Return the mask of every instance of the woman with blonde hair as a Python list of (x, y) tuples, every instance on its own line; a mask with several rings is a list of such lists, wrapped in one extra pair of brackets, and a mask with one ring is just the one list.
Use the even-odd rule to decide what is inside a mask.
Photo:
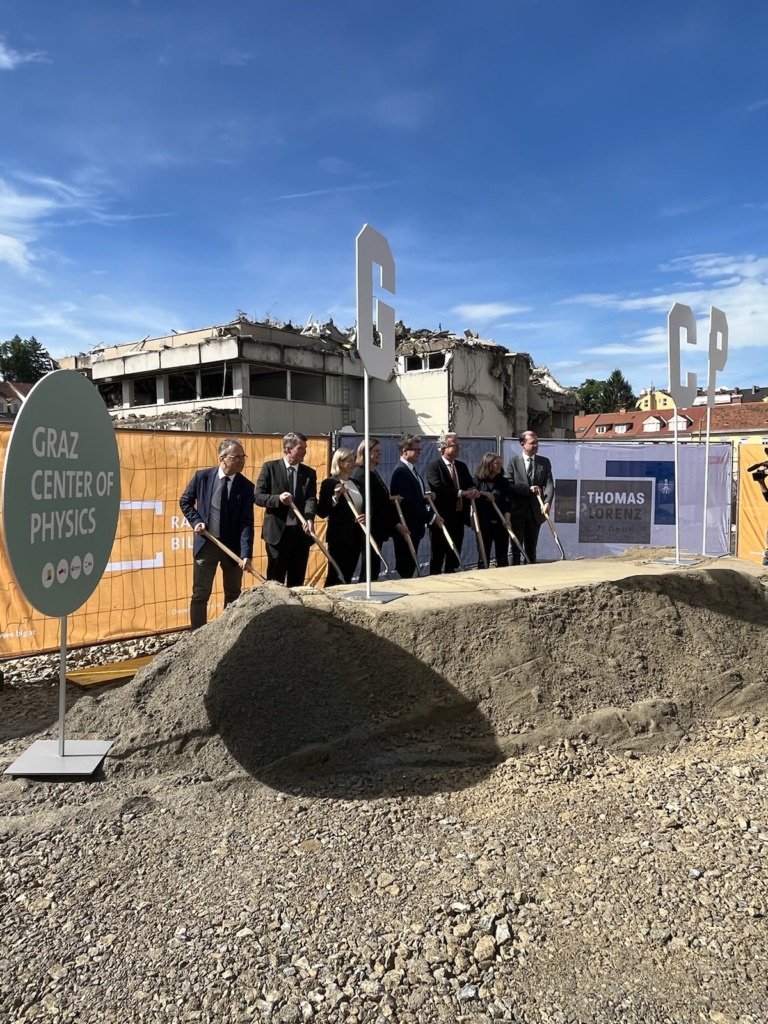
[[(369, 481), (370, 497), (371, 537), (380, 548), (396, 532), (408, 533), (400, 522), (388, 488), (377, 469), (382, 453), (381, 442), (372, 436), (369, 440), (370, 462), (370, 476)], [(356, 466), (351, 475), (351, 479), (365, 492), (366, 487), (365, 470), (365, 440), (359, 443), (357, 451)], [(371, 577), (373, 582), (379, 578), (381, 567), (381, 558), (371, 546)], [(361, 582), (366, 581), (366, 563), (364, 544), (361, 553), (361, 563), (360, 578)]]
[[(331, 555), (337, 564), (344, 578), (340, 579), (333, 565), (329, 563), (325, 588), (351, 582), (364, 540), (364, 534), (358, 523), (364, 524), (364, 490), (361, 484), (350, 479), (355, 463), (355, 453), (350, 449), (341, 447), (334, 452), (331, 465), (331, 476), (323, 481), (320, 488), (316, 515), (327, 520), (326, 542)], [(351, 501), (355, 511), (349, 506)]]
[[(509, 481), (504, 476), (502, 458), (494, 452), (486, 452), (482, 457), (474, 478), (475, 485), (480, 494), (476, 502), (480, 530), (487, 558), (490, 563), (492, 547), (495, 552), (496, 567), (507, 567), (509, 563), (508, 551), (509, 547), (509, 536), (507, 529), (510, 519)], [(490, 499), (494, 501), (502, 517), (501, 519)], [(485, 568), (479, 559), (477, 569)]]

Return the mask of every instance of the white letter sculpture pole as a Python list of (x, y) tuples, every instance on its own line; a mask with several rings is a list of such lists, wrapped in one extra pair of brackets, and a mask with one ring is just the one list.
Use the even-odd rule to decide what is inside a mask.
[(371, 574), (370, 447), (369, 402), (369, 377), (387, 380), (393, 371), (395, 360), (395, 312), (393, 307), (377, 299), (374, 312), (373, 271), (374, 265), (380, 268), (379, 285), (390, 293), (395, 294), (395, 265), (387, 238), (366, 223), (356, 238), (356, 300), (357, 346), (364, 368), (364, 409), (365, 526), (366, 535), (365, 558), (367, 584), (365, 597), (371, 600)]
[[(685, 330), (687, 344), (697, 346), (697, 323), (691, 307), (676, 302), (668, 314), (669, 391), (674, 403), (675, 527), (676, 564), (681, 564), (679, 533), (680, 525), (679, 500), (678, 423), (678, 407), (687, 407), (693, 404), (698, 392), (698, 379), (695, 373), (688, 372), (686, 385), (681, 384), (681, 331)], [(728, 329), (725, 313), (711, 306), (708, 357), (707, 418), (705, 446), (705, 458), (702, 553), (706, 554), (706, 544), (711, 416), (711, 409), (715, 401), (717, 372), (725, 367), (727, 361), (728, 343)], [(718, 338), (722, 338), (722, 344), (718, 345)]]

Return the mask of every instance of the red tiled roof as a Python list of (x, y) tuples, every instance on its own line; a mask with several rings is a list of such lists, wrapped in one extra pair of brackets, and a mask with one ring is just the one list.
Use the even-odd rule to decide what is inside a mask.
[[(656, 410), (651, 411), (616, 412), (575, 417), (574, 422), (576, 438), (582, 440), (634, 440), (673, 436), (674, 432), (671, 422), (675, 410)], [(747, 403), (715, 406), (711, 411), (711, 431), (723, 433), (744, 433), (750, 431), (768, 433), (768, 403)], [(707, 406), (695, 406), (676, 410), (687, 423), (679, 427), (679, 435), (687, 438), (705, 433)], [(664, 424), (659, 431), (645, 431), (644, 424), (653, 417)], [(616, 427), (628, 425), (627, 430), (617, 431)], [(598, 427), (606, 428), (598, 433)]]

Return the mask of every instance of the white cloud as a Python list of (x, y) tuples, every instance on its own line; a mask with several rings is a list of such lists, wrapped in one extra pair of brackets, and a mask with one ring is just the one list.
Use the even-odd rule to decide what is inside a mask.
[(629, 333), (624, 332), (614, 343), (585, 351), (607, 355), (634, 355), (663, 351), (667, 345), (667, 315), (675, 301), (690, 306), (698, 318), (698, 348), (704, 351), (708, 339), (710, 307), (714, 306), (725, 313), (729, 328), (729, 350), (749, 348), (768, 350), (768, 256), (706, 253), (676, 259), (659, 267), (660, 271), (678, 274), (683, 270), (689, 277), (688, 285), (647, 295), (622, 295), (618, 293), (589, 293), (573, 296), (565, 301), (604, 310), (647, 312), (656, 323)]
[(453, 307), (451, 311), (469, 321), (480, 323), (489, 323), (506, 316), (529, 312), (532, 308), (528, 306), (520, 306), (499, 302), (491, 302), (489, 303), (461, 304)]
[(747, 112), (752, 113), (764, 108), (768, 106), (768, 98), (765, 98), (752, 103), (747, 106)]
[(372, 183), (366, 184), (360, 183), (344, 186), (340, 186), (297, 193), (286, 194), (274, 197), (273, 202), (339, 194), (350, 192), (365, 191), (389, 187), (389, 183)]
[(30, 265), (30, 256), (25, 244), (18, 239), (0, 233), (0, 263), (4, 263), (19, 271), (24, 272), (28, 270)]
[[(103, 195), (94, 188), (72, 185), (53, 178), (17, 173), (12, 181), (0, 177), (0, 262), (22, 272), (31, 271), (41, 251), (39, 245), (35, 245), (47, 230), (85, 223), (111, 225), (152, 217), (170, 216), (170, 214), (114, 213), (105, 210), (106, 201)], [(63, 219), (63, 213), (75, 214)]]
[(47, 63), (48, 60), (45, 54), (39, 51), (34, 51), (26, 53), (19, 52), (11, 48), (6, 42), (4, 37), (0, 35), (0, 70), (12, 71), (23, 64), (33, 62), (38, 62)]

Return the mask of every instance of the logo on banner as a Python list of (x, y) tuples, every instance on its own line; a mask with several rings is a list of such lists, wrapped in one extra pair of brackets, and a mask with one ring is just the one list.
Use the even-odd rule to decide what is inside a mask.
[(653, 482), (647, 479), (582, 480), (580, 484), (579, 513), (579, 543), (630, 544), (650, 544), (653, 513)]

